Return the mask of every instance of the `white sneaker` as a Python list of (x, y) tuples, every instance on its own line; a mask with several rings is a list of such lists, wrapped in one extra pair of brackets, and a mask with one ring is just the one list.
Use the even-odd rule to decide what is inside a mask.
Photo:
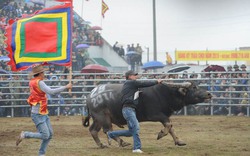
[(25, 138), (24, 133), (24, 131), (22, 131), (18, 137), (16, 141), (16, 146), (17, 146), (23, 141), (21, 140)]
[(140, 149), (136, 149), (131, 152), (135, 153), (142, 153), (144, 152)]

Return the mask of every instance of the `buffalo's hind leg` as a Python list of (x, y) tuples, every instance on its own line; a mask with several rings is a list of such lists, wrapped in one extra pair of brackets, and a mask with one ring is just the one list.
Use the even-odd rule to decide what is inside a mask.
[(107, 146), (101, 143), (100, 138), (99, 140), (98, 132), (100, 131), (101, 127), (101, 126), (98, 122), (94, 120), (92, 125), (90, 126), (89, 130), (91, 134), (97, 145), (101, 148), (106, 148)]
[(116, 142), (120, 143), (119, 144), (119, 147), (125, 147), (131, 145), (131, 143), (126, 142), (123, 140), (119, 138), (116, 138), (120, 140)]
[(172, 137), (175, 143), (175, 145), (181, 146), (185, 146), (187, 144), (184, 142), (180, 139), (179, 139), (174, 131), (173, 125), (172, 124), (169, 118), (166, 118), (168, 119), (164, 122), (162, 122), (162, 123), (164, 127), (165, 128), (161, 130), (158, 134), (157, 140), (158, 140), (165, 136), (166, 136), (169, 132)]
[[(109, 131), (113, 131), (112, 123), (111, 120), (110, 115), (107, 114), (109, 113), (106, 113), (105, 118), (106, 119), (102, 121), (103, 125), (103, 131), (107, 136), (107, 132)], [(119, 144), (119, 147), (125, 147), (131, 145), (131, 144), (122, 140), (121, 138), (117, 137), (116, 138), (112, 138)], [(125, 128), (120, 125), (118, 125), (118, 127), (123, 128)], [(112, 142), (108, 141), (109, 145), (111, 145), (111, 143)], [(107, 138), (108, 140), (108, 135)]]
[[(130, 143), (126, 142), (119, 137), (115, 137), (117, 138), (111, 138), (114, 140), (118, 143), (119, 147), (125, 147), (131, 145)], [(109, 131), (113, 131), (112, 126)], [(110, 140), (109, 142), (108, 140), (109, 144), (110, 146), (111, 144)], [(106, 133), (106, 136), (108, 131), (104, 132), (106, 131), (103, 132)], [(108, 136), (107, 137), (109, 140)]]

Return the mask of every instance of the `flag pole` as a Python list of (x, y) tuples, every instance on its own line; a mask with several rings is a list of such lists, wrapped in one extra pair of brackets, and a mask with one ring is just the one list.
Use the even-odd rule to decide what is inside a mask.
[[(68, 80), (69, 78), (69, 83), (72, 83), (72, 35), (73, 21), (73, 0), (71, 2), (71, 32), (70, 33), (71, 39), (70, 44), (71, 44), (70, 48), (71, 46), (70, 51), (70, 61), (69, 72), (69, 76)], [(70, 87), (69, 92), (70, 97), (72, 94), (72, 92), (71, 94), (72, 90)], [(82, 4), (83, 6), (83, 1)]]
[[(69, 69), (69, 83), (73, 82), (72, 81), (72, 64)], [(72, 91), (71, 87), (69, 90), (69, 94), (72, 95), (71, 91)]]
[(105, 2), (103, 1), (105, 0), (100, 1), (102, 2), (101, 7), (101, 16), (102, 14), (101, 19), (101, 26), (102, 28), (102, 23), (104, 16), (105, 13), (109, 8)]
[(101, 14), (100, 19), (101, 17), (100, 22), (101, 22), (100, 25), (102, 29), (102, 23), (103, 13), (102, 15), (103, 11), (102, 13), (103, 8), (102, 4), (103, 6), (103, 0), (101, 2)]
[(82, 20), (83, 18), (83, 14), (84, 4), (84, 0), (82, 0), (82, 4), (81, 13)]
[(101, 17), (100, 23), (101, 21), (100, 25), (102, 29), (102, 21), (104, 17), (102, 13), (104, 12), (102, 12), (103, 10), (103, 0), (101, 2), (101, 14), (100, 19)]

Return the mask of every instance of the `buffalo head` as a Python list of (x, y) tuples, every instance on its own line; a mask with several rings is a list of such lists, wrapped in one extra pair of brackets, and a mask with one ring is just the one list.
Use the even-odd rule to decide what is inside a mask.
[(169, 87), (174, 88), (178, 88), (178, 92), (182, 95), (182, 99), (185, 101), (185, 105), (190, 105), (199, 103), (208, 102), (212, 97), (211, 93), (210, 93), (207, 91), (198, 87), (194, 82), (176, 83), (163, 82), (163, 84)]

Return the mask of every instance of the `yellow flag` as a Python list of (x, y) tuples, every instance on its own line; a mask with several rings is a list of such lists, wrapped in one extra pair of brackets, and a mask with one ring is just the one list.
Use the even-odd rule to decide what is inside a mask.
[(102, 0), (102, 15), (104, 19), (104, 15), (105, 13), (109, 8), (106, 3)]

